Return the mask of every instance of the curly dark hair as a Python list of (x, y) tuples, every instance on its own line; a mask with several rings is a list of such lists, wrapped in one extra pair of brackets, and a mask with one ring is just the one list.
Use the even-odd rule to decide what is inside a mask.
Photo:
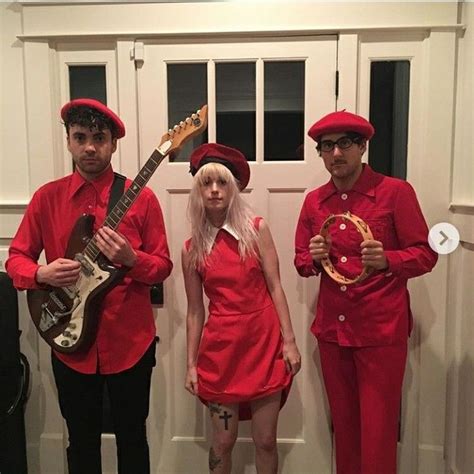
[(69, 128), (73, 125), (78, 125), (85, 128), (89, 128), (89, 130), (96, 128), (100, 131), (104, 129), (109, 129), (113, 138), (117, 138), (117, 130), (114, 122), (108, 117), (96, 109), (91, 107), (80, 105), (82, 106), (73, 107), (69, 110), (63, 123), (66, 129), (66, 132), (69, 137)]

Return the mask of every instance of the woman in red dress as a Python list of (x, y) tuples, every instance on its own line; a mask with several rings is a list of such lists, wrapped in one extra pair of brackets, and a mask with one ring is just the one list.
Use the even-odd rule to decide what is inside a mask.
[[(186, 389), (201, 399), (209, 408), (213, 434), (209, 457), (209, 470), (214, 474), (231, 473), (231, 453), (237, 437), (239, 420), (252, 419), (252, 434), (256, 449), (256, 466), (258, 474), (277, 473), (278, 461), (276, 434), (279, 410), (286, 400), (293, 376), (299, 371), (301, 358), (296, 344), (285, 295), (280, 282), (278, 258), (270, 231), (264, 220), (254, 216), (239, 192), (245, 188), (250, 178), (250, 169), (244, 156), (238, 150), (218, 144), (210, 144), (199, 146), (191, 155), (191, 172), (195, 179), (190, 195), (189, 210), (192, 226), (192, 236), (183, 246), (182, 263), (188, 304), (187, 319), (187, 364)], [(209, 315), (206, 323), (203, 296), (203, 289), (209, 299)]]

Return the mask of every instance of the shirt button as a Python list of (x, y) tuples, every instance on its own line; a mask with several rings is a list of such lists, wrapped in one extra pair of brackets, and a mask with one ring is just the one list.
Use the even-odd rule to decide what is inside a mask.
[(347, 290), (347, 286), (346, 285), (342, 285), (340, 288), (341, 291), (344, 292)]
[(347, 258), (346, 256), (342, 256), (340, 259), (341, 263), (345, 263), (347, 262)]
[(338, 316), (338, 320), (341, 322), (344, 322), (346, 318), (345, 317), (345, 316), (341, 314), (341, 315)]
[(344, 194), (341, 194), (341, 199), (343, 200), (347, 200), (348, 196), (346, 193), (342, 193)]
[(341, 230), (345, 230), (346, 228), (346, 224), (342, 223), (341, 223), (339, 227)]

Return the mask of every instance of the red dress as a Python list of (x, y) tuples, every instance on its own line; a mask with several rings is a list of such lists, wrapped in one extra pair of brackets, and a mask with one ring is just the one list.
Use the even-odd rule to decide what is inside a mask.
[[(281, 407), (285, 403), (293, 377), (287, 370), (282, 354), (282, 341), (279, 318), (268, 290), (261, 266), (257, 258), (251, 257), (241, 260), (238, 250), (238, 241), (226, 231), (221, 229), (216, 236), (215, 243), (205, 267), (199, 271), (203, 282), (204, 290), (209, 300), (209, 316), (205, 325), (200, 343), (197, 362), (198, 384), (198, 393), (203, 403), (212, 402), (227, 404), (239, 403), (239, 418), (242, 420), (251, 419), (251, 414), (249, 401), (265, 397), (282, 390)], [(260, 219), (256, 219), (257, 228)]]

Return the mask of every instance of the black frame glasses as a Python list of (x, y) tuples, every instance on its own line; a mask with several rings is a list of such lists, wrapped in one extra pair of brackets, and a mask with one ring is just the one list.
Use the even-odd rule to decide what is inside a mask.
[(317, 150), (323, 152), (329, 152), (333, 151), (335, 146), (337, 145), (339, 149), (344, 150), (349, 148), (355, 143), (357, 143), (358, 137), (352, 137), (345, 135), (335, 141), (329, 140), (324, 140), (318, 143)]

